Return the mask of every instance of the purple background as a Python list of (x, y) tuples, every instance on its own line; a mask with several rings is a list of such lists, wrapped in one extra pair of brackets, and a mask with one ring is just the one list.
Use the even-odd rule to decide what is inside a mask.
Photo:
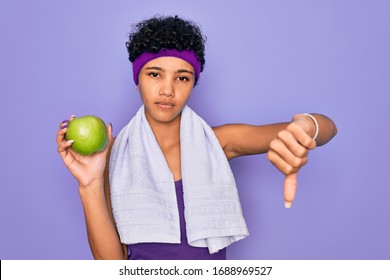
[(60, 122), (71, 115), (95, 114), (113, 123), (115, 136), (130, 119), (141, 104), (132, 79), (132, 73), (124, 44), (133, 23), (156, 14), (172, 15), (177, 13), (200, 24), (207, 37), (206, 66), (189, 104), (212, 125), (234, 122), (257, 124), (287, 121), (297, 112), (319, 112), (329, 116), (338, 124), (338, 136), (326, 146), (313, 151), (308, 164), (300, 172), (298, 194), (291, 210), (283, 209), (283, 176), (266, 159), (264, 155), (241, 158), (232, 161), (245, 216), (250, 230), (250, 236), (228, 248), (228, 259), (390, 259), (390, 239), (389, 137), (388, 97), (390, 85), (390, 1), (325, 0), (209, 1), (57, 1), (41, 0), (30, 1), (0, 0), (0, 87), (2, 115), (0, 145), (1, 149), (0, 204), (0, 259), (91, 259), (82, 209), (75, 180), (68, 172), (56, 151), (55, 135)]

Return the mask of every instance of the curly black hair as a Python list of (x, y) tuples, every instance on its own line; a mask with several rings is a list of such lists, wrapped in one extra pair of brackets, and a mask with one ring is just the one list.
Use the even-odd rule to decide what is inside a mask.
[(132, 62), (145, 51), (153, 53), (157, 53), (164, 49), (176, 49), (180, 51), (185, 50), (193, 50), (201, 64), (201, 71), (203, 71), (205, 60), (205, 47), (206, 37), (202, 35), (200, 27), (188, 20), (185, 20), (176, 15), (177, 16), (167, 16), (169, 17), (158, 16), (139, 22), (129, 36), (129, 40), (126, 45), (129, 55), (129, 61)]

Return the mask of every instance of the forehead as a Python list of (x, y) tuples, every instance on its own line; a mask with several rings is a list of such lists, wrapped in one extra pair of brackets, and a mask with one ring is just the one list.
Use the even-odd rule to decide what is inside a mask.
[(187, 70), (193, 72), (194, 70), (191, 64), (184, 60), (176, 57), (161, 57), (148, 61), (143, 67), (143, 69), (150, 67), (158, 67), (164, 69), (162, 70), (171, 71), (177, 71), (178, 69)]

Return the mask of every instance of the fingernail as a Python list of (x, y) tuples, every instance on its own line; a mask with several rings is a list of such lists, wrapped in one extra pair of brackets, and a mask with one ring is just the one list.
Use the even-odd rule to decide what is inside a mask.
[(64, 124), (62, 127), (61, 125), (61, 129), (63, 129), (67, 127), (68, 127), (69, 124), (68, 123)]
[(75, 115), (71, 115), (70, 119), (71, 118), (75, 118), (77, 116)]
[(289, 202), (285, 201), (285, 208), (289, 208), (287, 209), (291, 208), (292, 204), (292, 202)]
[(69, 123), (69, 120), (63, 120), (62, 123)]
[(72, 144), (74, 141), (75, 140), (68, 140), (67, 143)]

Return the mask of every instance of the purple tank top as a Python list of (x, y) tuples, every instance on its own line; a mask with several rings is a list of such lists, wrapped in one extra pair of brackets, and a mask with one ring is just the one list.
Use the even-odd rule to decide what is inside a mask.
[(159, 243), (142, 243), (129, 245), (129, 254), (128, 259), (131, 260), (226, 260), (226, 248), (225, 248), (214, 254), (210, 254), (207, 248), (203, 248), (193, 247), (189, 245), (187, 240), (184, 213), (184, 208), (183, 191), (182, 180), (180, 180), (175, 182), (177, 200), (178, 202), (180, 222), (181, 240), (181, 244)]

